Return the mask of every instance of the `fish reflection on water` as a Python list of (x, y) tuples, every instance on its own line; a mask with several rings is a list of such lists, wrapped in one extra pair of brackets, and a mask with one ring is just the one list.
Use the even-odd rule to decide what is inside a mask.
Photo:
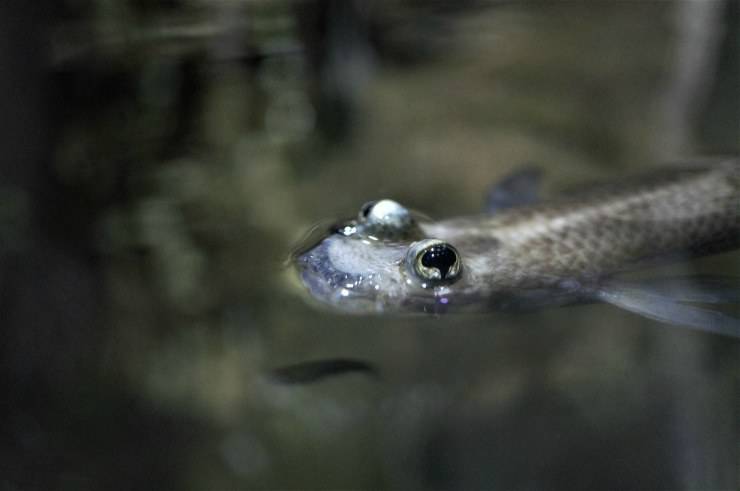
[(539, 172), (527, 168), (504, 179), (490, 191), (485, 214), (434, 221), (417, 216), (399, 203), (386, 199), (364, 205), (356, 218), (334, 227), (319, 240), (295, 252), (292, 258), (304, 286), (313, 298), (332, 309), (346, 313), (378, 314), (478, 312), (522, 310), (598, 301), (607, 302), (662, 322), (740, 338), (740, 320), (715, 306), (740, 302), (740, 278), (720, 277), (668, 278), (643, 282), (619, 279), (618, 274), (641, 269), (648, 265), (726, 251), (740, 247), (740, 160), (734, 159), (689, 168), (665, 169), (610, 185), (597, 186), (548, 201), (537, 201)]

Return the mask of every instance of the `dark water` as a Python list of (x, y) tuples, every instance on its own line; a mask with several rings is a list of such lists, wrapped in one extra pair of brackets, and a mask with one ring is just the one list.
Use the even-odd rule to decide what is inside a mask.
[[(581, 2), (254, 1), (208, 2), (170, 0), (27, 2), (10, 0), (0, 4), (0, 276), (2, 419), (0, 425), (0, 489), (565, 489), (736, 490), (740, 465), (740, 345), (736, 341), (661, 325), (606, 306), (567, 308), (520, 316), (373, 318), (339, 316), (311, 307), (283, 263), (296, 241), (315, 222), (352, 215), (366, 201), (387, 196), (435, 217), (477, 212), (488, 184), (526, 163), (543, 167), (550, 192), (596, 177), (618, 180), (623, 174), (696, 155), (739, 155), (740, 111), (737, 1)], [(361, 372), (306, 385), (281, 385), (268, 375), (274, 368), (321, 358), (365, 359), (379, 369), (376, 377)], [(738, 253), (677, 265), (673, 271), (740, 273)]]

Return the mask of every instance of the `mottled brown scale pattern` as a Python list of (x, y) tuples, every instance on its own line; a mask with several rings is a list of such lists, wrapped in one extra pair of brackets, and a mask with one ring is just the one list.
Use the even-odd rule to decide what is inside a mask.
[(734, 160), (710, 168), (664, 172), (651, 177), (626, 180), (617, 186), (564, 197), (534, 206), (506, 211), (494, 216), (449, 220), (438, 224), (434, 231), (457, 246), (464, 258), (489, 258), (485, 269), (472, 272), (476, 281), (486, 281), (492, 290), (520, 287), (547, 287), (564, 278), (593, 278), (628, 269), (640, 263), (678, 254), (697, 255), (719, 252), (740, 246), (740, 161)]

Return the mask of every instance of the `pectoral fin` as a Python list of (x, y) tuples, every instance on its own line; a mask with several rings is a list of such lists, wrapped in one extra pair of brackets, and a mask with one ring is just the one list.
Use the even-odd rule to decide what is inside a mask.
[(507, 176), (492, 186), (487, 195), (486, 202), (486, 212), (492, 214), (507, 209), (535, 203), (539, 200), (541, 177), (542, 173), (541, 169), (531, 166), (520, 169)]
[(723, 304), (728, 307), (740, 305), (740, 278), (718, 277), (704, 277), (691, 278), (672, 278), (643, 282), (609, 281), (599, 288), (597, 295), (600, 300), (649, 318), (670, 324), (732, 337), (740, 339), (740, 318), (719, 309)]

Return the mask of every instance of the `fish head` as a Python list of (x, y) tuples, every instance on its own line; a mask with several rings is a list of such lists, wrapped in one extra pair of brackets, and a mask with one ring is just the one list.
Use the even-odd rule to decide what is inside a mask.
[(443, 240), (425, 236), (423, 224), (408, 210), (392, 200), (381, 200), (363, 206), (357, 218), (342, 223), (324, 232), (319, 240), (293, 254), (293, 263), (301, 281), (313, 298), (331, 309), (349, 313), (383, 313), (444, 312), (456, 303), (457, 293), (468, 281), (463, 258), (453, 245)]

